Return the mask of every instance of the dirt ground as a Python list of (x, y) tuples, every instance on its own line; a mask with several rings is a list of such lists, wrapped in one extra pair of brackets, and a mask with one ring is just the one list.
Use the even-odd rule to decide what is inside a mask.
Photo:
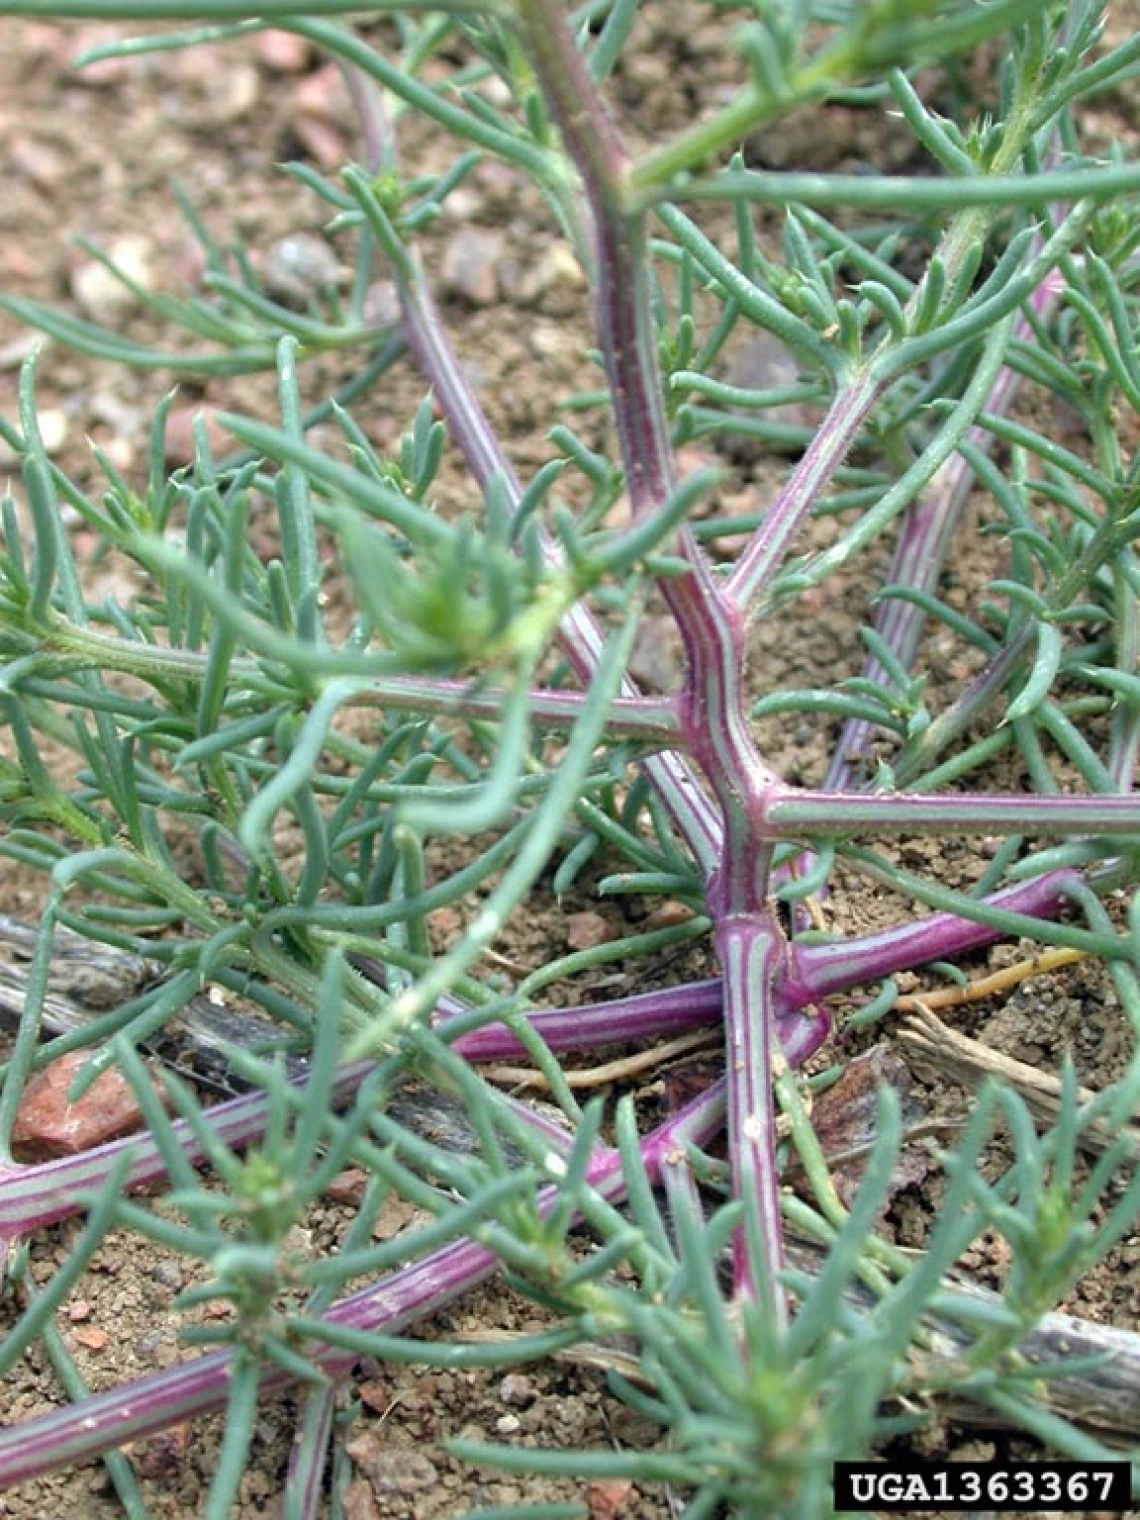
[[(0, 20), (0, 137), (6, 169), (0, 208), (0, 289), (102, 319), (141, 342), (160, 336), (153, 320), (109, 287), (72, 237), (84, 236), (132, 263), (143, 283), (174, 294), (194, 283), (202, 268), (170, 189), (177, 179), (219, 241), (244, 240), (257, 267), (281, 290), (347, 280), (348, 246), (320, 232), (326, 215), (314, 195), (273, 168), (298, 157), (330, 172), (353, 149), (351, 118), (336, 75), (306, 48), (276, 34), (192, 53), (157, 54), (74, 75), (68, 61), (103, 30)], [(441, 1443), (454, 1436), (556, 1447), (654, 1446), (661, 1434), (608, 1395), (601, 1374), (567, 1362), (502, 1375), (364, 1366), (344, 1398), (354, 1472), (343, 1512), (349, 1520), (444, 1520), (485, 1505), (579, 1499), (597, 1520), (667, 1520), (683, 1505), (664, 1488), (626, 1489), (471, 1472), (451, 1460)], [(487, 409), (524, 475), (550, 456), (544, 433), (559, 418), (558, 399), (598, 383), (589, 359), (588, 294), (561, 249), (542, 203), (501, 166), (485, 163), (453, 199), (427, 244), (447, 323)], [(184, 1284), (182, 1266), (134, 1239), (117, 1238), (102, 1252), (60, 1325), (92, 1387), (105, 1387), (184, 1357), (170, 1301)], [(1054, 1070), (1067, 1049), (1090, 1086), (1110, 1081), (1127, 1063), (1131, 1039), (1103, 977), (1083, 965), (956, 1016), (955, 1026), (995, 1047)], [(40, 362), (39, 398), (56, 457), (81, 485), (94, 481), (93, 442), (128, 476), (145, 470), (149, 411), (172, 382), (170, 373), (151, 375), (74, 355), (52, 343)], [(619, 100), (640, 135), (666, 131), (729, 92), (738, 68), (723, 56), (724, 29), (694, 24), (685, 0), (665, 0), (644, 23), (647, 44), (619, 77)], [(810, 608), (811, 633), (792, 646), (781, 626), (758, 631), (752, 664), (759, 690), (855, 673), (861, 656), (854, 639), (867, 581), (853, 576), (828, 603)], [(845, 170), (872, 159), (902, 169), (906, 147), (869, 112), (807, 114), (755, 151), (771, 166)], [(135, 1455), (154, 1517), (197, 1514), (218, 1449), (218, 1422), (204, 1421), (149, 1443)], [(101, 1467), (96, 1465), (0, 1494), (0, 1515), (16, 1520), (101, 1520), (121, 1512)], [(1068, 1310), (1126, 1328), (1140, 1329), (1140, 1235), (1124, 1241), (1072, 1297)], [(290, 1400), (263, 1409), (238, 1515), (277, 1516), (295, 1411)], [(630, 909), (583, 894), (562, 909), (540, 896), (500, 948), (513, 960), (534, 967), (567, 950), (567, 909), (623, 922)], [(172, 465), (185, 459), (193, 413), (224, 405), (262, 416), (274, 413), (272, 376), (180, 386), (167, 446)], [(540, 1312), (496, 1283), (439, 1317), (436, 1333), (534, 1329)], [(377, 444), (392, 442), (409, 422), (424, 388), (409, 366), (401, 366), (355, 414)], [(768, 757), (794, 780), (821, 779), (833, 730), (773, 724)], [(49, 1368), (34, 1360), (0, 1385), (0, 1424), (21, 1421), (60, 1397)], [(888, 1225), (901, 1244), (918, 1245), (937, 1207), (942, 1182), (932, 1171), (898, 1194)], [(1025, 1444), (937, 1425), (920, 1442), (923, 1452), (975, 1457), (1029, 1451)], [(831, 901), (836, 927), (867, 929), (894, 920), (901, 908), (859, 884)], [(781, 460), (736, 459), (724, 497), (744, 511), (762, 500), (785, 466)], [(27, 349), (27, 329), (0, 314), (0, 415), (15, 416), (17, 368)], [(0, 911), (35, 920), (44, 890), (40, 879), (6, 862), (0, 875)], [(657, 625), (641, 654), (642, 676), (666, 686), (676, 674), (676, 652)], [(343, 1235), (350, 1212), (331, 1200), (306, 1223), (313, 1250), (328, 1250)], [(34, 1243), (33, 1268), (40, 1281), (64, 1256), (78, 1226), (69, 1223)], [(436, 133), (412, 127), (402, 139), (408, 161), (434, 167), (452, 152)], [(319, 400), (345, 371), (343, 361), (318, 360), (302, 376), (308, 400)], [(1136, 143), (1133, 113), (1121, 102), (1104, 105), (1097, 133)], [(955, 1112), (961, 1096), (909, 1077), (914, 1094), (933, 1112)], [(982, 1283), (1000, 1282), (1003, 1262), (979, 1246), (968, 1265)], [(709, 951), (699, 946), (662, 975), (710, 975)], [(968, 880), (977, 862), (966, 850), (942, 863), (945, 881)], [(443, 501), (463, 502), (464, 482), (452, 459), (443, 478)], [(966, 966), (972, 975), (1008, 961), (1014, 952), (1004, 946)], [(962, 588), (977, 582), (984, 567), (966, 560), (953, 567)], [(1122, 4), (1114, 8), (1113, 31), (1129, 31), (1140, 12)], [(952, 687), (962, 672), (934, 670), (934, 683)], [(113, 567), (99, 570), (109, 591), (122, 590)], [(921, 866), (928, 846), (917, 844), (905, 864)], [(374, 293), (380, 312), (393, 294), (381, 284)], [(992, 784), (1018, 782), (997, 768)], [(563, 996), (589, 997), (588, 982)]]

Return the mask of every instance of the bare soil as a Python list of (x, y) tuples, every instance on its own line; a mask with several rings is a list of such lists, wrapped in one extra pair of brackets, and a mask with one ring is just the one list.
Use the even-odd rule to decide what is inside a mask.
[[(124, 252), (123, 237), (155, 288), (177, 294), (199, 279), (201, 266), (170, 189), (177, 178), (219, 242), (244, 241), (260, 269), (302, 265), (344, 282), (348, 247), (323, 234), (324, 207), (273, 166), (297, 157), (327, 169), (353, 150), (351, 119), (335, 75), (305, 49), (294, 51), (274, 35), (192, 53), (157, 54), (75, 75), (68, 61), (103, 30), (0, 21), (0, 133), (6, 170), (0, 209), (0, 289), (89, 314), (103, 312), (121, 333), (144, 342), (161, 337), (151, 317), (102, 290), (75, 235)], [(345, 1438), (354, 1465), (342, 1512), (351, 1520), (443, 1520), (485, 1505), (577, 1498), (597, 1519), (664, 1520), (680, 1510), (668, 1491), (510, 1478), (460, 1467), (443, 1449), (454, 1435), (553, 1448), (655, 1446), (662, 1436), (608, 1394), (600, 1373), (568, 1361), (509, 1373), (464, 1374), (365, 1364), (344, 1392)], [(499, 165), (484, 164), (454, 198), (428, 244), (449, 327), (494, 423), (524, 474), (549, 456), (544, 437), (564, 396), (598, 383), (590, 360), (588, 293), (561, 256), (555, 229), (540, 202)], [(180, 1346), (171, 1300), (185, 1284), (183, 1266), (132, 1238), (110, 1240), (60, 1319), (60, 1328), (92, 1386), (101, 1389), (192, 1354)], [(1104, 1085), (1124, 1068), (1132, 1043), (1111, 991), (1095, 967), (1028, 982), (1005, 1000), (954, 1013), (955, 1026), (996, 1048), (1056, 1071), (1066, 1051), (1089, 1086)], [(133, 479), (145, 472), (149, 412), (173, 379), (90, 360), (49, 344), (39, 364), (39, 400), (55, 431), (58, 461), (84, 486), (97, 481), (92, 443)], [(723, 55), (724, 29), (694, 22), (684, 0), (667, 0), (642, 22), (645, 44), (618, 80), (620, 105), (642, 137), (663, 133), (724, 96), (739, 72)], [(752, 662), (757, 691), (827, 680), (856, 671), (867, 576), (862, 570), (825, 603), (803, 609), (812, 632), (792, 643), (783, 624), (758, 630)], [(844, 169), (869, 161), (903, 167), (904, 149), (872, 114), (849, 109), (797, 118), (755, 153), (774, 166)], [(195, 1516), (214, 1465), (220, 1426), (209, 1419), (151, 1442), (134, 1454), (153, 1516)], [(101, 1520), (121, 1512), (99, 1464), (0, 1494), (0, 1515), (16, 1520)], [(541, 893), (499, 948), (509, 959), (534, 967), (567, 950), (567, 913), (599, 913), (619, 926), (638, 909), (593, 901), (586, 891), (560, 907)], [(1065, 1307), (1123, 1328), (1140, 1329), (1140, 1234), (1122, 1242)], [(295, 1410), (289, 1399), (263, 1408), (238, 1515), (278, 1516)], [(169, 450), (172, 464), (185, 458), (192, 413), (224, 405), (267, 417), (275, 411), (272, 376), (180, 386)], [(431, 1334), (529, 1330), (542, 1321), (535, 1307), (495, 1283), (436, 1319)], [(406, 364), (354, 411), (377, 444), (392, 442), (410, 421), (424, 387)], [(795, 780), (820, 780), (835, 733), (811, 724), (780, 725), (769, 732), (769, 758)], [(0, 1423), (16, 1423), (60, 1399), (51, 1371), (34, 1357), (0, 1385)], [(920, 1245), (943, 1190), (934, 1167), (897, 1196), (887, 1226), (901, 1244)], [(852, 881), (828, 905), (835, 926), (866, 931), (911, 910)], [(935, 1423), (917, 1444), (927, 1456), (1031, 1452), (1027, 1444)], [(763, 500), (785, 466), (778, 460), (737, 459), (723, 498), (744, 512)], [(0, 314), (0, 415), (13, 416), (27, 329)], [(35, 920), (44, 890), (39, 878), (6, 862), (0, 877), (0, 911)], [(311, 1250), (333, 1250), (351, 1215), (350, 1206), (330, 1202), (306, 1223)], [(41, 1282), (65, 1258), (78, 1226), (69, 1223), (33, 1242), (33, 1272)], [(668, 686), (677, 663), (658, 623), (642, 654), (643, 676)], [(933, 1115), (961, 1113), (963, 1094), (908, 1074), (908, 1087)], [(437, 131), (411, 127), (403, 143), (409, 162), (437, 165), (451, 152)], [(976, 538), (953, 570), (964, 597), (988, 570), (989, 543)], [(1110, 101), (1096, 123), (1105, 138), (1136, 143), (1134, 108)], [(306, 396), (320, 400), (346, 369), (331, 358), (305, 368)], [(966, 1263), (982, 1283), (1000, 1284), (1005, 1262), (983, 1242)], [(937, 862), (948, 884), (971, 879), (979, 859), (964, 848)], [(710, 975), (709, 952), (699, 947), (661, 976)], [(451, 458), (441, 487), (446, 503), (463, 506), (464, 476)], [(1015, 952), (1004, 946), (964, 968), (973, 975), (1009, 961)], [(111, 562), (91, 567), (110, 592), (130, 593)], [(939, 667), (934, 650), (932, 681), (949, 692), (968, 673)], [(931, 844), (904, 849), (906, 865), (930, 865)], [(1117, 6), (1113, 29), (1128, 31), (1137, 8)], [(78, 548), (89, 555), (95, 545), (76, 527)], [(589, 997), (589, 979), (561, 996)], [(1019, 781), (997, 767), (994, 785)]]

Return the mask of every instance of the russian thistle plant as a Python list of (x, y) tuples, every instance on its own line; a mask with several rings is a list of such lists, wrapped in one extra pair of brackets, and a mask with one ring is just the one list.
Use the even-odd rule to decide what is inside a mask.
[[(1135, 1106), (1140, 1067), (1084, 1105), (1067, 1074), (1058, 1125), (1040, 1135), (1016, 1095), (983, 1093), (946, 1168), (943, 1207), (917, 1260), (876, 1234), (902, 1132), (889, 1091), (858, 1198), (842, 1206), (792, 1074), (829, 1039), (833, 997), (864, 988), (863, 1018), (890, 1013), (900, 974), (1014, 936), (1104, 961), (1130, 1029), (1140, 1027), (1133, 861), (1140, 811), (1132, 792), (1140, 723), (1136, 470), (1118, 420), (1140, 406), (1135, 337), (1139, 166), (1083, 152), (1079, 106), (1136, 72), (1140, 41), (1103, 51), (1101, 6), (1028, 1), (755, 5), (735, 39), (748, 73), (736, 97), (644, 153), (634, 153), (606, 103), (608, 81), (636, 40), (637, 3), (594, 4), (569, 14), (551, 0), (439, 5), (149, 0), (6, 0), (0, 13), (210, 23), (123, 46), (174, 48), (276, 25), (308, 39), (343, 65), (360, 119), (360, 156), (336, 180), (295, 168), (360, 250), (349, 309), (284, 310), (201, 231), (208, 272), (200, 295), (144, 299), (197, 340), (189, 365), (206, 375), (276, 370), (278, 417), (224, 416), (238, 452), (218, 459), (201, 429), (192, 466), (167, 473), (159, 408), (146, 478), (131, 484), (105, 459), (100, 492), (83, 492), (48, 460), (37, 426), (32, 364), (4, 438), (22, 459), (21, 486), (3, 502), (0, 693), (11, 740), (0, 781), (5, 853), (46, 873), (42, 927), (0, 1105), (0, 1219), (10, 1244), (78, 1209), (88, 1218), (68, 1265), (38, 1291), (14, 1257), (22, 1309), (0, 1353), (6, 1370), (39, 1338), (60, 1359), (51, 1321), (109, 1228), (129, 1227), (206, 1265), (205, 1295), (233, 1308), (199, 1361), (103, 1394), (70, 1407), (0, 1435), (2, 1484), (225, 1405), (228, 1427), (207, 1513), (228, 1514), (244, 1467), (258, 1398), (291, 1385), (304, 1390), (285, 1499), (291, 1515), (318, 1512), (337, 1387), (359, 1356), (497, 1364), (614, 1336), (635, 1348), (613, 1388), (669, 1432), (661, 1451), (568, 1453), (457, 1447), (481, 1463), (672, 1483), (692, 1516), (825, 1514), (834, 1460), (866, 1453), (943, 1395), (969, 1398), (1073, 1456), (1101, 1450), (1044, 1397), (1066, 1370), (1026, 1362), (1024, 1337), (1134, 1222), (1140, 1183), (1118, 1181), (1124, 1142), (1081, 1170), (1081, 1135)], [(542, 469), (520, 479), (457, 362), (416, 246), (450, 194), (486, 155), (531, 180), (589, 280), (604, 390), (612, 453), (560, 424)], [(594, 862), (601, 892), (679, 897), (694, 916), (503, 982), (485, 956), (547, 871), (561, 894)], [(89, 1043), (81, 1086), (115, 1063), (134, 1086), (150, 1133), (70, 1161), (16, 1166), (7, 1141), (27, 1076), (55, 1054)], [(890, 536), (892, 565), (868, 605), (863, 673), (822, 689), (755, 693), (747, 664), (750, 629), (768, 619), (785, 626)], [(630, 1102), (579, 1107), (559, 1056), (703, 1024), (724, 1028), (724, 1077), (645, 1133)], [(920, 177), (772, 173), (748, 167), (749, 149), (796, 107), (840, 101), (899, 115), (926, 161)], [(210, 1110), (171, 1075), (158, 1086), (137, 1052), (208, 983), (245, 997), (275, 1020), (280, 1054), (232, 1052), (249, 1094)], [(40, 1039), (56, 929), (156, 960), (165, 975), (81, 1034)], [(551, 1330), (524, 1343), (441, 1345), (414, 1338), (415, 1321), (498, 1266), (552, 1309)], [(569, 1009), (543, 1008), (543, 988), (609, 957), (628, 965), (704, 935), (715, 949), (718, 978)], [(678, 471), (681, 444), (733, 433), (793, 455), (781, 488), (749, 520), (715, 515), (716, 470)], [(297, 1259), (289, 1232), (347, 1163), (372, 1178), (349, 1238), (328, 1260)], [(774, 420), (790, 391), (729, 385), (718, 361), (751, 328), (785, 349), (819, 425)], [(416, 364), (430, 393), (394, 458), (376, 449), (351, 404), (401, 362)], [(841, 729), (823, 785), (792, 785), (764, 756), (761, 721), (787, 712)], [(650, 597), (663, 603), (685, 653), (677, 690), (646, 697), (626, 673), (637, 624)], [(146, 574), (132, 603), (92, 602), (67, 540), (65, 508)], [(912, 836), (999, 840), (968, 891), (903, 867), (888, 842)], [(822, 935), (811, 907), (861, 877), (900, 895), (898, 926), (863, 936)], [(952, 606), (942, 578), (977, 487), (999, 544), (982, 594)], [(473, 1146), (451, 1152), (400, 1118), (399, 1091), (413, 1075), (464, 1111)], [(1005, 1236), (1014, 1265), (996, 1303), (951, 1290), (946, 1273), (985, 1229)], [(930, 104), (940, 68), (986, 44), (1000, 56), (991, 98), (954, 116)], [(476, 1064), (524, 1049), (547, 1078), (566, 1125), (498, 1093)], [(165, 358), (25, 300), (4, 306), (77, 348), (161, 368)], [(1009, 410), (1023, 382), (1061, 400), (1081, 419), (1082, 447), (1069, 450)], [(360, 353), (348, 393), (305, 410), (296, 366), (333, 347)], [(414, 114), (456, 139), (454, 164), (429, 177), (401, 166), (401, 123)], [(931, 626), (964, 649), (973, 674), (947, 695), (927, 681), (923, 641)], [(433, 1222), (380, 1246), (370, 1229), (388, 1192), (416, 1202)], [(432, 490), (448, 444), (471, 474), (470, 511), (439, 512)], [(398, 285), (399, 328), (370, 328), (363, 298), (379, 264)], [(433, 949), (432, 915), (483, 893), (451, 948)], [(335, 631), (321, 592), (333, 572), (353, 589), (352, 626)], [(925, 1356), (934, 1315), (968, 1332), (950, 1361)], [(812, 1201), (786, 1192), (782, 1108)], [(984, 766), (1015, 758), (1021, 789), (987, 790)], [(1013, 1162), (977, 1170), (1000, 1117)], [(76, 781), (62, 782), (44, 758), (49, 742), (77, 755)], [(463, 866), (438, 875), (436, 842), (466, 840)], [(275, 521), (273, 552), (252, 549), (252, 512)], [(758, 206), (782, 215), (779, 250), (758, 233)], [(128, 1507), (141, 1503), (121, 1456), (111, 1470)], [(188, 882), (174, 847), (190, 836), (200, 867)], [(788, 1245), (792, 1233), (822, 1248), (814, 1269)], [(164, 1176), (170, 1191), (142, 1204), (129, 1191)], [(347, 15), (394, 17), (375, 38)], [(704, 1152), (724, 1127), (727, 1164)]]

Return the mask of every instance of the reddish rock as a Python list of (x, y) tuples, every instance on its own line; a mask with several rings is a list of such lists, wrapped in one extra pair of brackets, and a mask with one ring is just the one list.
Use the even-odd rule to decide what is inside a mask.
[(291, 123), (291, 130), (306, 151), (323, 169), (338, 168), (349, 155), (349, 141), (354, 132), (355, 118), (344, 81), (337, 66), (330, 63), (306, 77), (293, 92), (294, 113)]
[(333, 1178), (326, 1190), (326, 1197), (339, 1204), (357, 1207), (362, 1200), (369, 1180), (367, 1172), (359, 1168), (350, 1168), (343, 1171)]
[(653, 930), (674, 927), (689, 921), (695, 916), (694, 911), (690, 906), (675, 899), (669, 899), (651, 912), (644, 921), (644, 928)]
[(292, 124), (293, 132), (304, 151), (319, 167), (327, 171), (338, 169), (349, 157), (346, 137), (334, 127), (326, 122), (313, 118), (297, 117)]
[(589, 949), (607, 943), (617, 937), (616, 931), (601, 914), (587, 911), (567, 915), (564, 920), (565, 935), (567, 943), (572, 949), (577, 951)]
[(198, 416), (204, 417), (208, 444), (217, 457), (233, 447), (233, 438), (218, 424), (214, 410), (197, 404), (172, 408), (167, 419), (164, 443), (166, 463), (174, 468), (192, 463), (194, 456), (194, 429)]
[(68, 1092), (78, 1072), (91, 1059), (92, 1051), (71, 1051), (33, 1076), (25, 1088), (13, 1126), (12, 1147), (17, 1159), (31, 1161), (76, 1154), (138, 1130), (142, 1124), (142, 1115), (132, 1088), (116, 1069), (103, 1072), (78, 1102), (68, 1103)]
[(354, 121), (352, 106), (340, 68), (335, 64), (329, 63), (308, 76), (294, 91), (294, 103), (297, 110), (304, 117), (325, 121), (342, 128), (351, 126)]
[(295, 74), (303, 72), (309, 64), (312, 50), (308, 39), (291, 33), (273, 30), (267, 30), (258, 34), (255, 40), (255, 48), (260, 62), (271, 72), (281, 74)]
[(363, 1405), (377, 1414), (385, 1415), (393, 1403), (393, 1394), (391, 1385), (381, 1379), (368, 1379), (356, 1385), (356, 1393)]
[(108, 1332), (96, 1327), (84, 1327), (71, 1332), (70, 1339), (72, 1343), (94, 1352), (104, 1351), (110, 1340)]
[(597, 1480), (588, 1485), (587, 1498), (590, 1520), (617, 1520), (622, 1514), (627, 1512), (627, 1502), (633, 1490), (633, 1484), (629, 1479), (613, 1478)]

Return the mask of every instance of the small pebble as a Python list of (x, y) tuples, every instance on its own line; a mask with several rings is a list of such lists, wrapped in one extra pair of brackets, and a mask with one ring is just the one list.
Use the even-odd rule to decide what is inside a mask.
[(397, 288), (394, 281), (384, 279), (376, 281), (368, 287), (364, 300), (362, 316), (365, 323), (372, 327), (389, 327), (397, 325), (401, 320), (401, 308)]
[(517, 293), (519, 302), (525, 306), (538, 306), (549, 315), (566, 316), (575, 309), (580, 293), (586, 289), (586, 277), (572, 251), (565, 243), (556, 242), (547, 249), (534, 267), (526, 271), (520, 280)]
[(346, 161), (348, 154), (346, 139), (340, 132), (326, 122), (313, 118), (297, 117), (292, 124), (292, 130), (305, 153), (321, 168), (327, 171), (338, 169)]
[(190, 464), (195, 456), (194, 428), (200, 414), (205, 420), (207, 443), (217, 458), (234, 445), (231, 437), (220, 425), (212, 408), (190, 405), (172, 409), (168, 415), (164, 443), (166, 463), (175, 468)]
[[(37, 413), (37, 420), (45, 451), (51, 458), (61, 451), (69, 436), (70, 424), (67, 414), (61, 408), (45, 407)], [(23, 458), (0, 437), (0, 469), (11, 469), (18, 466)]]
[(339, 1173), (328, 1185), (325, 1195), (334, 1202), (353, 1207), (358, 1206), (362, 1200), (368, 1184), (368, 1174), (360, 1168), (349, 1168)]
[(293, 94), (294, 111), (290, 129), (304, 149), (322, 168), (329, 170), (339, 167), (348, 155), (349, 136), (355, 120), (345, 84), (338, 68), (330, 64), (307, 76), (296, 88)]
[(25, 136), (16, 136), (11, 139), (8, 149), (12, 165), (16, 172), (41, 190), (53, 190), (64, 177), (67, 167), (67, 161), (58, 149), (37, 139)]
[(566, 941), (570, 948), (577, 951), (593, 948), (616, 938), (618, 931), (600, 914), (589, 911), (567, 914), (563, 922)]
[(485, 198), (479, 190), (469, 183), (459, 184), (446, 198), (441, 207), (441, 216), (446, 222), (457, 225), (467, 224), (480, 217), (485, 212)]
[(587, 1487), (587, 1500), (590, 1520), (616, 1520), (624, 1513), (628, 1513), (627, 1503), (633, 1492), (633, 1485), (630, 1480), (622, 1478), (611, 1478), (592, 1481)]
[(156, 1360), (161, 1356), (163, 1340), (162, 1332), (154, 1329), (138, 1339), (135, 1343), (135, 1355), (145, 1360)]
[(171, 114), (179, 124), (196, 130), (211, 131), (243, 121), (253, 114), (261, 98), (262, 80), (258, 67), (248, 62), (235, 62), (231, 54), (219, 47), (200, 47), (172, 55), (168, 64), (178, 91), (171, 101)]
[[(102, 264), (94, 260), (87, 260), (77, 265), (72, 272), (70, 282), (71, 293), (85, 315), (95, 322), (109, 326), (119, 323), (138, 307), (138, 299), (132, 290), (118, 279)], [(131, 234), (116, 239), (106, 251), (108, 258), (136, 285), (146, 291), (154, 289), (153, 244), (144, 236)]]
[(281, 74), (294, 74), (303, 72), (309, 64), (312, 52), (309, 40), (295, 34), (270, 29), (256, 34), (255, 47), (259, 60), (270, 72)]
[(691, 920), (694, 916), (693, 908), (675, 899), (669, 899), (651, 912), (644, 921), (644, 928), (653, 930), (674, 927)]
[(542, 361), (552, 361), (566, 365), (577, 362), (582, 357), (582, 344), (579, 336), (562, 325), (552, 322), (535, 321), (528, 332), (528, 344), (535, 357)]
[(340, 283), (342, 271), (334, 251), (321, 237), (300, 231), (277, 240), (268, 248), (263, 269), (263, 279), (267, 292), (284, 305), (304, 309), (316, 295), (335, 288)]
[(354, 116), (349, 94), (339, 67), (331, 62), (311, 74), (295, 89), (293, 97), (296, 110), (303, 116), (346, 127), (353, 123)]
[(356, 1393), (363, 1405), (377, 1414), (384, 1415), (393, 1403), (392, 1387), (385, 1379), (369, 1378), (357, 1384)]
[(177, 1292), (181, 1290), (184, 1284), (184, 1273), (181, 1267), (175, 1261), (159, 1261), (153, 1267), (150, 1274), (155, 1282), (173, 1292)]
[(50, 457), (61, 451), (69, 436), (70, 426), (67, 414), (61, 408), (46, 408), (39, 412), (37, 418), (40, 435), (46, 452)]
[(537, 1396), (533, 1381), (523, 1373), (512, 1372), (505, 1375), (499, 1384), (499, 1395), (504, 1403), (518, 1407), (525, 1408), (533, 1404)]
[(251, 64), (240, 64), (220, 71), (208, 92), (210, 124), (214, 126), (231, 125), (252, 116), (260, 100), (261, 83), (258, 71)]
[(499, 296), (499, 267), (504, 257), (504, 240), (495, 230), (474, 228), (458, 232), (450, 239), (444, 253), (440, 273), (441, 288), (446, 294), (459, 298), (476, 307), (492, 306)]
[(96, 1327), (82, 1327), (71, 1332), (69, 1338), (72, 1343), (93, 1352), (103, 1351), (109, 1343), (110, 1338), (107, 1331)]

